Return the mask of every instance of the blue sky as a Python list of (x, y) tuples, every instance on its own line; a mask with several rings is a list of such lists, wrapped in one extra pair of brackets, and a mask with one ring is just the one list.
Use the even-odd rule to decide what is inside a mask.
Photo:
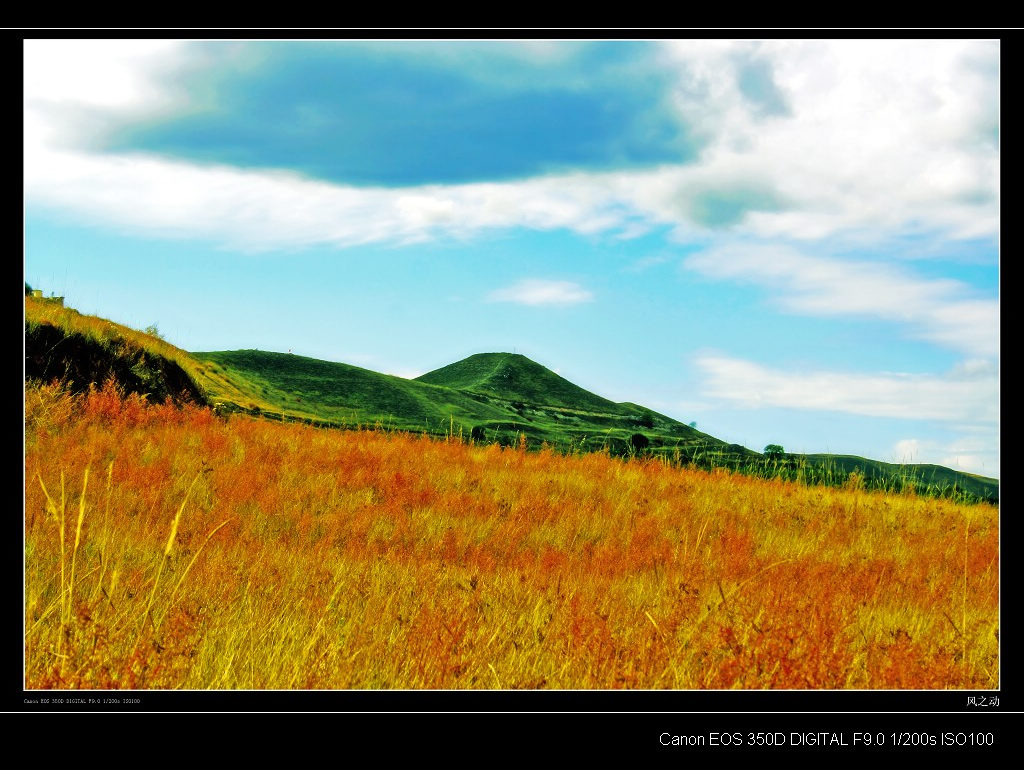
[(37, 41), (25, 41), (25, 279), (75, 308), (139, 328), (155, 323), (170, 342), (191, 351), (249, 348), (283, 350), (412, 377), (480, 351), (517, 350), (606, 398), (638, 402), (751, 449), (779, 442), (789, 451), (853, 453), (889, 461), (933, 462), (990, 476), (999, 476), (999, 42), (982, 40), (910, 41), (731, 40), (700, 41)]

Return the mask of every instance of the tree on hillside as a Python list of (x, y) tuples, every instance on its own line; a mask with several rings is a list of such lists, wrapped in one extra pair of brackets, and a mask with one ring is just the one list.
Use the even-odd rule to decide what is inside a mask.
[(25, 283), (25, 296), (29, 296), (31, 295), (33, 290), (31, 286), (26, 282)]
[(782, 459), (785, 453), (784, 449), (781, 445), (775, 444), (769, 444), (764, 448), (763, 453), (767, 459)]

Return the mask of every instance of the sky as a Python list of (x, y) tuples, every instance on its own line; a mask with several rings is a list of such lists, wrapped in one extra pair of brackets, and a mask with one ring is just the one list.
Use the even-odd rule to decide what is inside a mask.
[(24, 40), (24, 272), (27, 283), (73, 308), (140, 329), (154, 324), (168, 341), (189, 351), (252, 349), (286, 351), (411, 378), (480, 352), (520, 352), (600, 396), (644, 405), (724, 440), (759, 450), (771, 442), (791, 452), (854, 454), (891, 462), (935, 463), (987, 476), (999, 477), (999, 40), (376, 40), (318, 41)]

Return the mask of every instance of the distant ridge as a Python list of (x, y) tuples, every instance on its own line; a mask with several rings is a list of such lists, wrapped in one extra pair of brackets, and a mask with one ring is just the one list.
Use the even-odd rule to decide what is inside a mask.
[(932, 465), (900, 465), (847, 455), (803, 455), (787, 453), (774, 461), (748, 448), (726, 442), (662, 414), (630, 402), (616, 403), (584, 389), (519, 353), (478, 353), (410, 380), (348, 365), (285, 354), (248, 350), (192, 354), (208, 368), (203, 374), (217, 376), (240, 393), (249, 393), (268, 417), (299, 418), (344, 426), (384, 424), (398, 430), (420, 431), (439, 436), (454, 434), (480, 441), (513, 444), (525, 439), (530, 447), (546, 445), (570, 451), (606, 451), (620, 455), (642, 454), (705, 467), (724, 467), (739, 471), (805, 479), (806, 483), (842, 484), (854, 473), (872, 487), (939, 492), (957, 490), (986, 500), (998, 501), (999, 481)]
[(147, 332), (141, 332), (37, 298), (25, 296), (25, 379), (48, 382), (58, 378), (78, 392), (111, 377), (127, 392), (144, 394), (151, 399), (208, 403), (224, 416), (234, 412), (337, 428), (377, 428), (529, 448), (547, 447), (574, 453), (602, 451), (621, 456), (660, 458), (670, 463), (795, 479), (814, 484), (860, 483), (894, 492), (905, 490), (999, 501), (999, 480), (932, 465), (897, 465), (855, 456), (783, 453), (767, 456), (740, 445), (728, 443), (667, 416), (631, 402), (616, 403), (585, 390), (525, 356), (514, 353), (479, 353), (411, 380), (346, 364), (281, 353), (245, 350), (188, 353)]

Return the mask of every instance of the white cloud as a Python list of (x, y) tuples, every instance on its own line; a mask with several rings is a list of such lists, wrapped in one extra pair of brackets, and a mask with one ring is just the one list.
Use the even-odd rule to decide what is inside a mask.
[(182, 61), (183, 45), (176, 41), (146, 40), (33, 40), (24, 42), (25, 143), (64, 146), (81, 145), (106, 128), (112, 120), (155, 116), (181, 108), (186, 101), (185, 95), (159, 81), (159, 74), (168, 67)]
[(842, 316), (880, 319), (906, 325), (914, 336), (977, 356), (999, 356), (999, 300), (977, 297), (969, 286), (950, 279), (923, 279), (902, 268), (875, 262), (844, 260), (809, 256), (789, 247), (754, 244), (742, 245), (732, 244), (703, 251), (686, 259), (683, 265), (710, 277), (758, 284), (773, 290), (775, 301), (790, 312), (815, 316)]
[(243, 170), (221, 165), (200, 165), (139, 154), (100, 155), (56, 150), (40, 145), (26, 147), (26, 194), (30, 202), (63, 210), (83, 219), (129, 230), (173, 237), (206, 238), (237, 248), (254, 251), (322, 244), (345, 246), (373, 242), (411, 243), (443, 235), (467, 237), (482, 229), (519, 226), (540, 229), (568, 228), (584, 234), (609, 230), (625, 221), (618, 202), (608, 198), (605, 191), (580, 175), (532, 180), (511, 184), (488, 183), (410, 188), (357, 188), (310, 180), (290, 172)]
[(146, 40), (29, 40), (24, 43), (24, 81), (26, 100), (36, 103), (68, 104), (73, 103), (106, 108), (140, 110), (164, 104), (167, 97), (167, 89), (154, 89), (152, 83), (157, 67), (180, 50), (182, 44), (174, 41)]
[[(998, 41), (777, 41), (722, 43), (666, 42), (665, 61), (680, 70), (675, 104), (686, 123), (710, 141), (689, 181), (696, 188), (714, 189), (732, 180), (757, 181), (786, 203), (780, 211), (753, 211), (744, 223), (751, 235), (813, 238), (868, 227), (892, 230), (938, 229), (960, 238), (994, 234), (998, 227), (999, 158), (998, 149)], [(781, 114), (765, 116), (741, 89), (740, 68), (754, 63), (786, 105)]]
[(932, 463), (967, 472), (995, 478), (999, 478), (1000, 470), (997, 431), (990, 429), (983, 435), (960, 436), (950, 440), (929, 440), (907, 439), (896, 442), (893, 448), (891, 462), (900, 463)]
[(533, 279), (525, 279), (511, 286), (493, 291), (487, 296), (490, 301), (501, 302), (510, 302), (529, 305), (571, 305), (592, 301), (594, 294), (575, 283), (564, 281), (553, 281)]
[(673, 258), (667, 254), (660, 254), (646, 257), (636, 260), (627, 266), (623, 268), (623, 272), (634, 273), (642, 273), (654, 267), (673, 261)]
[(412, 380), (420, 376), (426, 372), (414, 369), (402, 368), (387, 368), (383, 373), (409, 380)]
[(912, 438), (898, 441), (893, 447), (892, 453), (895, 462), (907, 464), (919, 462), (922, 442), (920, 440)]
[[(673, 226), (677, 237), (724, 229), (761, 237), (818, 238), (838, 234), (872, 239), (910, 232), (940, 233), (955, 237), (994, 236), (998, 230), (998, 41), (800, 41), (664, 43), (663, 65), (677, 72), (676, 106), (689, 131), (706, 141), (696, 161), (644, 171), (566, 174), (495, 184), (432, 185), (406, 189), (358, 188), (307, 180), (293, 174), (181, 162), (134, 154), (90, 153), (89, 136), (114, 120), (189, 108), (198, 95), (178, 93), (168, 67), (215, 66), (201, 45), (165, 41), (25, 41), (26, 194), (30, 203), (57, 208), (89, 221), (166, 236), (209, 238), (240, 249), (265, 249), (322, 244), (347, 245), (378, 241), (409, 243), (444, 235), (467, 237), (489, 228), (521, 227), (634, 236), (657, 226)], [(741, 72), (755, 66), (784, 108), (768, 115), (742, 86)], [(217, 48), (217, 55), (233, 55), (231, 46)]]
[(955, 441), (943, 446), (938, 447), (938, 459), (934, 461), (940, 465), (980, 475), (996, 478), (1000, 477), (1000, 463), (998, 449), (998, 435), (994, 433), (988, 436), (980, 437), (962, 437)]
[(806, 410), (830, 411), (877, 417), (991, 425), (997, 424), (999, 417), (999, 380), (992, 368), (975, 371), (958, 368), (942, 375), (893, 373), (870, 374), (822, 371), (793, 373), (769, 368), (753, 362), (723, 356), (705, 355), (695, 361), (705, 374), (704, 395), (733, 402), (744, 408), (779, 407)]

